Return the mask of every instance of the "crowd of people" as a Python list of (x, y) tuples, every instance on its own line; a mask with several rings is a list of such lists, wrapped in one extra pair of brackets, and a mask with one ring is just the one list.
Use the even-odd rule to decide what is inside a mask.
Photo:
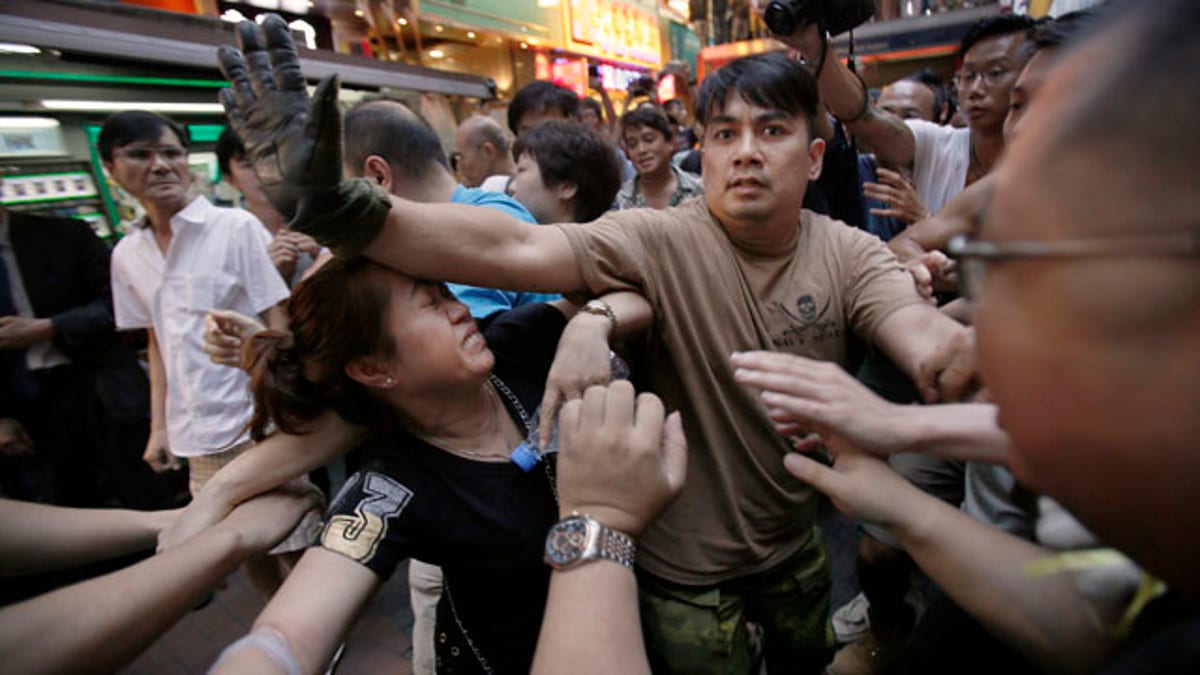
[[(78, 310), (42, 310), (16, 214), (5, 215), (0, 261), (23, 335), (0, 323), (5, 360), (4, 494), (0, 567), (9, 579), (158, 547), (158, 553), (113, 572), (0, 608), (0, 645), (18, 671), (114, 670), (129, 661), (240, 565), (267, 600), (250, 632), (223, 650), (213, 673), (332, 671), (367, 600), (408, 559), (414, 673), (660, 673), (1191, 672), (1200, 666), (1200, 551), (1190, 530), (1200, 479), (1195, 410), (1200, 403), (1197, 147), (1185, 117), (1198, 108), (1200, 6), (1188, 0), (1156, 0), (1038, 21), (1012, 14), (981, 19), (961, 41), (954, 96), (930, 73), (914, 73), (873, 96), (813, 23), (778, 37), (793, 51), (743, 57), (706, 76), (691, 100), (631, 103), (625, 111), (542, 81), (519, 90), (502, 121), (481, 113), (464, 119), (447, 154), (430, 124), (404, 103), (380, 97), (341, 110), (333, 76), (309, 95), (284, 21), (239, 25), (239, 45), (218, 50), (229, 127), (217, 147), (223, 174), (244, 196), (247, 210), (218, 207), (190, 193), (187, 130), (163, 116), (134, 111), (111, 115), (97, 140), (105, 169), (146, 211), (109, 258), (83, 233), (74, 233), (105, 285)], [(91, 364), (82, 337), (115, 329), (146, 331), (145, 410), (125, 421), (153, 472), (189, 471), (190, 504), (41, 504), (40, 484), (12, 449), (55, 442), (21, 417), (58, 378)], [(831, 563), (816, 514), (825, 499), (862, 526), (854, 567), (861, 595), (833, 608)], [(324, 496), (307, 476), (340, 458), (351, 476)]]

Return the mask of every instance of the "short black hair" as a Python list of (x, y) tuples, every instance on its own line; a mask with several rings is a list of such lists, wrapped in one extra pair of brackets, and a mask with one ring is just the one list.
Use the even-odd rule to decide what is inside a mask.
[(232, 161), (243, 159), (246, 154), (244, 146), (234, 130), (230, 126), (226, 126), (218, 138), (215, 149), (219, 168), (222, 176), (228, 176), (232, 173), (230, 166)]
[(1031, 39), (1037, 49), (1054, 48), (1063, 46), (1071, 42), (1094, 22), (1097, 15), (1090, 11), (1082, 10), (1065, 14), (1055, 19), (1044, 19), (1037, 22)]
[(526, 114), (556, 109), (568, 118), (577, 118), (580, 105), (579, 97), (571, 90), (551, 82), (538, 80), (523, 87), (517, 93), (509, 107), (507, 116), (509, 129), (515, 134), (519, 133), (519, 122)]
[(632, 127), (648, 127), (660, 132), (669, 142), (675, 138), (675, 131), (669, 119), (661, 109), (655, 106), (640, 106), (626, 113), (621, 118), (620, 123), (621, 135), (623, 136), (626, 130)]
[(580, 105), (581, 111), (585, 108), (593, 111), (599, 119), (603, 120), (604, 116), (602, 110), (601, 104), (593, 98), (585, 97), (580, 100)]
[(561, 120), (548, 120), (527, 130), (518, 137), (514, 146), (514, 156), (519, 157), (527, 152), (537, 162), (543, 182), (551, 188), (568, 181), (577, 187), (573, 214), (576, 222), (591, 222), (610, 209), (621, 184), (621, 167), (615, 146), (586, 125), (575, 121)]
[(190, 138), (185, 127), (170, 119), (153, 112), (136, 110), (115, 113), (107, 118), (103, 124), (97, 143), (97, 149), (100, 156), (106, 162), (112, 162), (114, 149), (137, 141), (155, 141), (161, 136), (164, 129), (170, 129), (176, 136), (185, 150), (190, 147)]
[(348, 111), (343, 121), (344, 143), (344, 162), (356, 174), (361, 173), (366, 158), (371, 155), (381, 156), (404, 177), (415, 180), (422, 180), (430, 169), (437, 166), (449, 170), (449, 163), (437, 135), (425, 119), (402, 102), (392, 99), (378, 98), (359, 102)]
[(741, 58), (731, 62), (705, 78), (699, 92), (695, 114), (699, 124), (705, 124), (712, 115), (723, 110), (730, 92), (734, 92), (749, 103), (759, 107), (778, 110), (793, 116), (803, 116), (806, 120), (811, 134), (819, 100), (816, 82), (809, 70), (798, 62), (777, 51)]
[(1024, 34), (1027, 39), (1032, 38), (1035, 20), (1025, 15), (1009, 14), (1004, 14), (982, 18), (971, 26), (961, 40), (956, 56), (956, 60), (961, 62), (969, 50), (978, 43), (985, 39), (1019, 33)]
[(941, 75), (929, 68), (925, 68), (904, 78), (907, 81), (917, 82), (931, 89), (934, 95), (934, 122), (938, 124), (946, 124), (954, 116), (956, 109), (956, 103)]

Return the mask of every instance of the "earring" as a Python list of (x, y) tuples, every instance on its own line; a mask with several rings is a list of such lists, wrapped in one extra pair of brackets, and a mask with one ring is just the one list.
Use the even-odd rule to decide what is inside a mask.
[(384, 388), (394, 388), (395, 384), (396, 384), (394, 378), (388, 377), (384, 383)]

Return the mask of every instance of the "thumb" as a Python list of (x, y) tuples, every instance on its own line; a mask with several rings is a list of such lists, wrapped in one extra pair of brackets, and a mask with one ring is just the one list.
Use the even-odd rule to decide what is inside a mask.
[(673, 494), (677, 493), (683, 486), (686, 478), (687, 460), (687, 441), (682, 425), (681, 414), (677, 411), (670, 414), (665, 421), (662, 440), (662, 448), (664, 459), (665, 476)]
[(544, 452), (551, 439), (555, 420), (562, 399), (559, 389), (552, 387), (546, 390), (540, 409), (538, 435), (538, 445)]
[(341, 171), (342, 118), (338, 106), (339, 77), (335, 74), (323, 78), (315, 89), (312, 100), (311, 114), (305, 123), (305, 136), (317, 142), (317, 153), (312, 159), (337, 172)]

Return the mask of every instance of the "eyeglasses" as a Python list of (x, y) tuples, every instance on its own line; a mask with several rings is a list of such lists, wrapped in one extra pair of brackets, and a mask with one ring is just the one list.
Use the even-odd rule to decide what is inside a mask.
[(453, 171), (457, 171), (460, 163), (462, 159), (462, 153), (454, 152), (450, 155), (449, 160), (450, 166)]
[(1041, 241), (1013, 241), (999, 242), (971, 240), (965, 235), (959, 235), (950, 240), (946, 252), (958, 262), (962, 295), (970, 299), (977, 299), (982, 295), (986, 263), (1026, 259), (1069, 259), (1159, 257), (1184, 257), (1200, 255), (1200, 231), (1094, 238), (1082, 238)]
[(985, 85), (989, 88), (995, 87), (1005, 78), (1015, 72), (1014, 70), (997, 66), (980, 71), (970, 71), (964, 70), (954, 76), (954, 81), (959, 91), (964, 91), (974, 86), (977, 79), (982, 78)]
[(132, 163), (144, 164), (150, 162), (155, 155), (168, 162), (177, 162), (187, 158), (187, 150), (179, 146), (165, 145), (167, 146), (157, 146), (126, 148), (115, 151), (113, 154)]

